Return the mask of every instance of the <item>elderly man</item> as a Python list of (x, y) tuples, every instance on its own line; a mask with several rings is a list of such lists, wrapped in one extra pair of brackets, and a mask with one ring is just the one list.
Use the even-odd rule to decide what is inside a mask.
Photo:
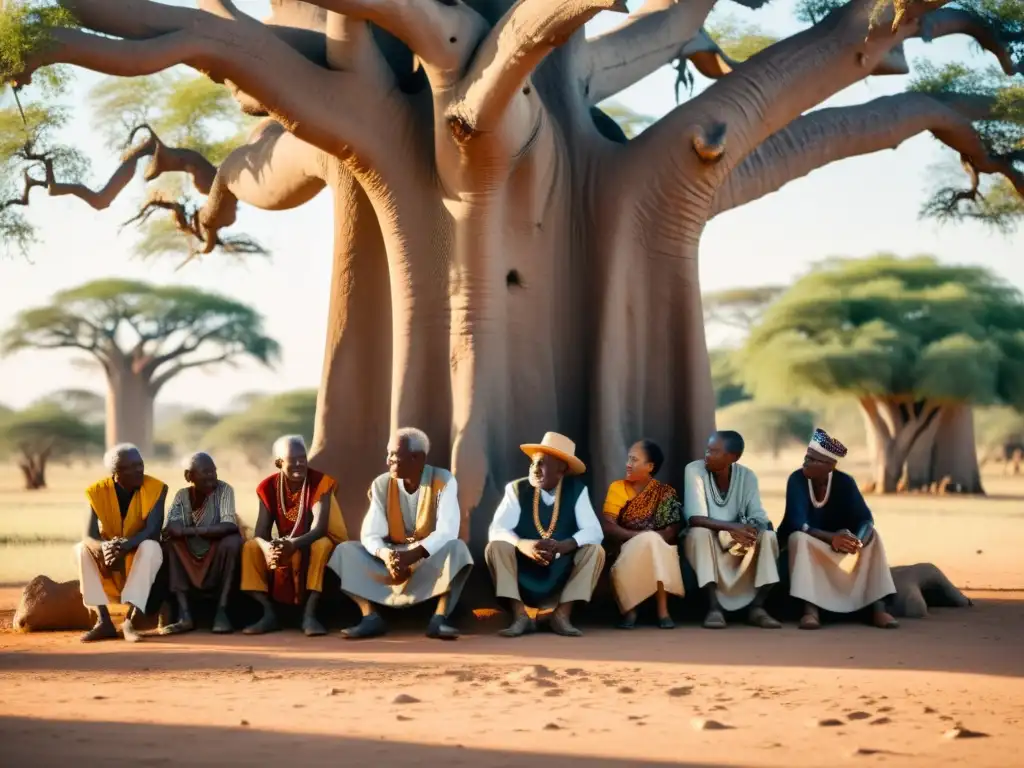
[(535, 624), (527, 612), (526, 604), (542, 609), (554, 608), (550, 621), (551, 630), (563, 636), (576, 637), (582, 634), (570, 621), (574, 601), (589, 602), (604, 564), (605, 554), (600, 545), (603, 538), (602, 528), (592, 506), (586, 486), (580, 477), (587, 469), (575, 455), (575, 444), (563, 435), (549, 431), (540, 444), (521, 445), (521, 449), (531, 458), (530, 476), (507, 484), (504, 497), (495, 512), (489, 531), (489, 542), (485, 555), (499, 598), (510, 599), (513, 610), (513, 622), (499, 634), (506, 637), (517, 637), (535, 630)]
[(208, 592), (216, 590), (218, 598), (217, 610), (212, 629), (213, 633), (229, 633), (233, 631), (226, 609), (242, 545), (236, 517), (234, 490), (226, 482), (219, 480), (214, 460), (206, 453), (198, 452), (183, 461), (185, 481), (189, 484), (178, 491), (167, 514), (163, 536), (164, 556), (168, 564), (170, 591), (176, 595), (179, 612), (177, 622), (164, 628), (162, 634), (176, 634), (191, 631), (194, 627), (187, 596), (192, 589)]
[(438, 597), (437, 607), (426, 631), (428, 638), (455, 639), (460, 633), (446, 621), (458, 600), (473, 563), (468, 547), (459, 539), (460, 517), (457, 482), (448, 471), (426, 464), (430, 445), (427, 435), (418, 429), (406, 428), (397, 431), (390, 440), (387, 452), (388, 472), (376, 478), (369, 491), (370, 506), (362, 524), (360, 541), (343, 543), (335, 551), (329, 565), (340, 577), (343, 591), (356, 602), (364, 616), (359, 624), (341, 632), (347, 640), (379, 636), (387, 629), (376, 606), (403, 608)]
[[(263, 608), (263, 618), (243, 630), (244, 634), (260, 634), (281, 628), (271, 601), (289, 605), (305, 605), (302, 628), (307, 636), (324, 635), (326, 630), (317, 618), (316, 611), (323, 584), (324, 569), (336, 545), (348, 539), (339, 505), (335, 497), (336, 480), (309, 467), (304, 439), (300, 436), (283, 436), (274, 443), (273, 450), (277, 472), (263, 480), (257, 488), (259, 511), (253, 538), (244, 544), (242, 556), (241, 589), (253, 597)], [(275, 525), (279, 536), (271, 536)]]
[(782, 626), (762, 607), (772, 587), (779, 581), (777, 562), (779, 551), (777, 539), (761, 502), (756, 474), (738, 463), (745, 449), (742, 435), (732, 431), (717, 431), (709, 439), (704, 459), (692, 462), (684, 468), (684, 513), (689, 526), (684, 543), (685, 554), (696, 574), (698, 585), (705, 589), (709, 602), (709, 610), (704, 622), (704, 628), (717, 629), (726, 628), (724, 612), (747, 608), (747, 620), (751, 625), (771, 629)]
[(820, 629), (819, 607), (835, 613), (848, 614), (870, 607), (873, 625), (880, 628), (897, 628), (899, 623), (886, 611), (885, 599), (896, 592), (883, 545), (874, 528), (872, 515), (854, 479), (836, 469), (838, 461), (847, 456), (847, 447), (818, 428), (812, 438), (801, 469), (794, 472), (788, 479), (785, 516), (780, 527), (779, 536), (788, 552), (792, 596), (804, 601), (804, 613), (799, 626), (807, 630)]
[(137, 643), (141, 638), (132, 625), (138, 614), (145, 614), (151, 588), (163, 562), (159, 539), (163, 520), (167, 486), (161, 481), (145, 474), (143, 459), (137, 447), (130, 444), (119, 444), (110, 449), (104, 457), (109, 476), (87, 488), (86, 493), (90, 505), (84, 538), (75, 548), (84, 605), (97, 610), (98, 622), (81, 639), (86, 642), (115, 638), (117, 634), (107, 607), (108, 603), (128, 605), (128, 612), (122, 626), (123, 639)]

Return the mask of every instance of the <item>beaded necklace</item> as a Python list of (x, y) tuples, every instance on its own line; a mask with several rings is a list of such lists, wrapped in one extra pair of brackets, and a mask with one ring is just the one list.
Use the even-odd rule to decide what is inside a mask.
[(719, 489), (713, 473), (707, 470), (708, 484), (711, 490), (712, 501), (719, 507), (726, 507), (733, 491), (733, 474), (732, 467), (730, 464), (729, 471), (729, 485), (724, 497)]
[[(306, 480), (304, 479), (303, 483), (296, 497), (289, 492), (289, 502), (294, 502), (294, 507), (290, 504), (286, 502), (285, 488), (286, 484), (286, 479), (283, 474), (279, 477), (278, 490), (279, 507), (287, 520), (294, 523), (300, 516), (304, 509), (306, 498)], [(294, 512), (290, 511), (294, 508)]]
[(833, 477), (833, 473), (829, 472), (824, 498), (819, 502), (816, 497), (812, 481), (809, 479), (807, 480), (810, 497), (812, 505), (817, 509), (821, 509), (828, 503), (830, 495)]
[(559, 515), (562, 486), (561, 480), (555, 490), (555, 497), (551, 521), (549, 527), (545, 530), (540, 521), (540, 513), (541, 489), (539, 486), (534, 489), (533, 508), (533, 517), (535, 528), (542, 539), (551, 539), (557, 524)]

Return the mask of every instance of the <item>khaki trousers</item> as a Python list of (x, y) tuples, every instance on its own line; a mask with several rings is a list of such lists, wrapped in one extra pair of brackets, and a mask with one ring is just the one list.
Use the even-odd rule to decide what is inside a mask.
[(754, 547), (735, 550), (724, 550), (718, 533), (706, 528), (696, 527), (686, 531), (684, 543), (685, 554), (697, 577), (698, 585), (702, 588), (714, 582), (717, 586), (716, 592), (721, 609), (728, 611), (740, 610), (752, 603), (760, 587), (780, 582), (777, 564), (780, 549), (774, 531), (762, 531)]
[[(589, 603), (605, 562), (605, 553), (601, 545), (583, 545), (574, 554), (574, 564), (567, 581), (559, 593), (548, 597), (536, 608), (545, 609), (553, 608), (560, 604), (580, 601)], [(497, 597), (521, 601), (518, 578), (517, 549), (508, 542), (495, 541), (489, 543), (485, 551), (485, 558), (495, 584)]]

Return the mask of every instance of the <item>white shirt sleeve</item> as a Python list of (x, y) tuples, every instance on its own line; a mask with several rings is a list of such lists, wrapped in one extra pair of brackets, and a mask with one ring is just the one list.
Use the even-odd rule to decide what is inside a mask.
[(518, 499), (516, 495), (514, 485), (510, 483), (506, 487), (505, 493), (493, 516), (488, 533), (488, 540), (492, 542), (501, 541), (517, 546), (521, 538), (513, 530), (518, 525), (520, 511)]
[(592, 505), (588, 490), (585, 486), (578, 498), (575, 509), (576, 519), (579, 530), (573, 537), (579, 547), (592, 544), (597, 545), (603, 541), (603, 531)]
[(444, 487), (440, 493), (438, 507), (436, 511), (436, 519), (435, 530), (418, 543), (427, 551), (428, 555), (432, 555), (447, 543), (458, 537), (461, 519), (460, 510), (458, 502), (458, 488), (456, 480), (453, 476)]
[(385, 539), (388, 534), (388, 526), (385, 508), (377, 490), (377, 483), (372, 485), (370, 504), (368, 510), (363, 520), (360, 533), (360, 540), (363, 546), (369, 554), (376, 556), (377, 551), (386, 546)]

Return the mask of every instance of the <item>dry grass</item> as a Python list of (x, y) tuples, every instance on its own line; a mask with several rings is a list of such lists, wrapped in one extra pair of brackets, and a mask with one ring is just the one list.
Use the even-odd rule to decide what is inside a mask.
[[(1016, 560), (1024, 539), (1024, 478), (1003, 477), (998, 468), (984, 478), (990, 498), (914, 495), (869, 498), (893, 565), (926, 560), (937, 563), (961, 587), (1001, 589), (1024, 587), (1024, 576)], [(41, 572), (60, 579), (75, 579), (75, 570), (68, 551), (72, 542), (80, 538), (86, 511), (83, 489), (101, 474), (95, 466), (52, 467), (49, 473), (50, 489), (28, 493), (21, 488), (21, 476), (12, 465), (0, 466), (0, 584), (21, 584)], [(745, 462), (759, 473), (765, 506), (777, 524), (784, 510), (784, 489), (788, 472), (799, 463), (799, 454), (784, 456), (778, 462), (754, 456)], [(257, 507), (254, 489), (262, 475), (242, 462), (221, 467), (221, 476), (236, 487), (240, 515), (247, 521), (255, 520)], [(150, 466), (150, 472), (164, 479), (174, 489), (184, 483), (179, 468), (172, 466)], [(844, 468), (864, 479), (868, 467), (853, 464)]]

